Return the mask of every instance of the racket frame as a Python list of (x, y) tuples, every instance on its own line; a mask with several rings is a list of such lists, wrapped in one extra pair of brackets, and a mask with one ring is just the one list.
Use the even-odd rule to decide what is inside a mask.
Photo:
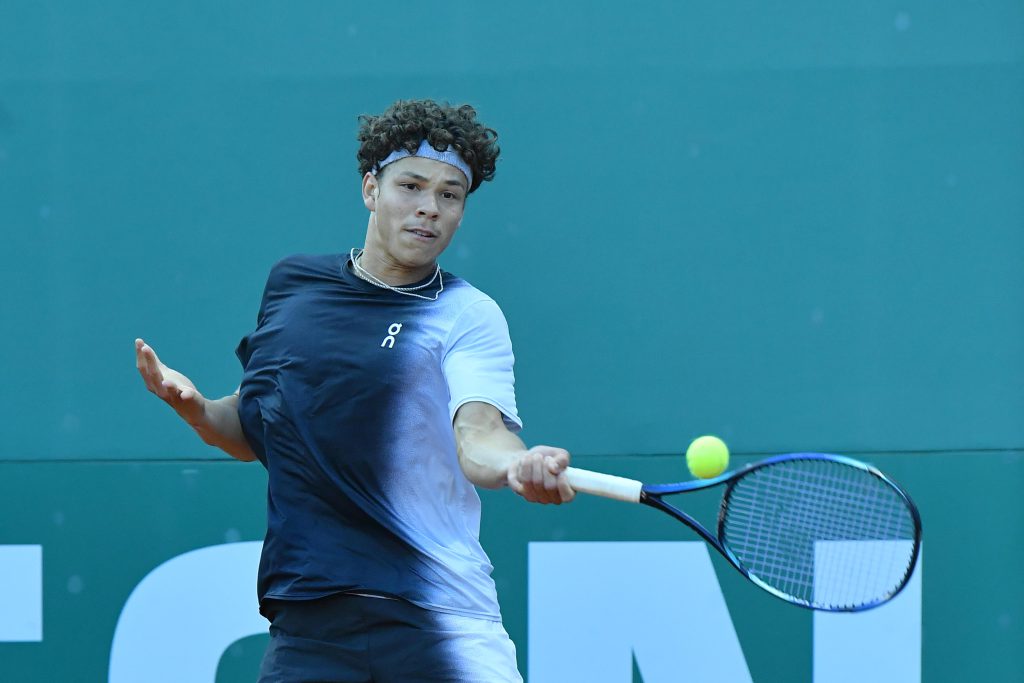
[[(907, 493), (894, 481), (875, 467), (846, 456), (818, 453), (791, 453), (770, 457), (709, 479), (662, 484), (645, 484), (616, 477), (625, 492), (629, 490), (623, 481), (641, 485), (639, 495), (616, 495), (605, 492), (597, 494), (639, 503), (661, 510), (689, 527), (714, 548), (743, 576), (772, 595), (790, 604), (814, 610), (833, 612), (859, 612), (876, 607), (892, 599), (905, 588), (916, 567), (920, 552), (922, 525), (919, 511)], [(810, 601), (790, 595), (767, 584), (749, 571), (727, 545), (721, 539), (724, 533), (725, 512), (736, 483), (744, 477), (760, 469), (793, 460), (834, 462), (864, 471), (884, 482), (901, 498), (911, 515), (914, 529), (913, 547), (907, 570), (900, 584), (889, 593), (869, 602), (851, 606), (831, 607), (814, 604)], [(662, 497), (712, 488), (723, 484), (727, 485), (718, 508), (717, 536), (693, 517), (665, 501)], [(590, 474), (576, 469), (574, 476)]]

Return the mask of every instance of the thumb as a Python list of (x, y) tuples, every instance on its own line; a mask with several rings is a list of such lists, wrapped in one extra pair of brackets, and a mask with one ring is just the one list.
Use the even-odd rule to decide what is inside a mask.
[(205, 399), (199, 391), (191, 387), (182, 387), (165, 380), (164, 385), (168, 393), (168, 402), (177, 413), (191, 425), (195, 426), (205, 415)]

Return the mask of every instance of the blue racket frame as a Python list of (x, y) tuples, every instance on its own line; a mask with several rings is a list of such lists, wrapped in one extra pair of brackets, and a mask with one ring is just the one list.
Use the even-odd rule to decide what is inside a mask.
[[(644, 484), (641, 491), (640, 503), (661, 510), (687, 525), (720, 553), (736, 569), (746, 578), (776, 597), (788, 603), (813, 610), (831, 612), (859, 612), (874, 608), (891, 600), (904, 589), (915, 571), (920, 552), (922, 533), (922, 523), (919, 511), (907, 493), (894, 481), (875, 467), (849, 457), (822, 453), (793, 453), (774, 456), (709, 479), (656, 485)], [(724, 531), (725, 515), (732, 491), (739, 480), (760, 469), (784, 462), (795, 460), (813, 460), (834, 462), (862, 470), (882, 480), (898, 494), (906, 505), (912, 517), (914, 528), (913, 549), (907, 571), (901, 583), (892, 591), (876, 600), (855, 606), (831, 608), (813, 604), (809, 601), (787, 594), (767, 584), (749, 571), (726, 544), (721, 539)], [(716, 536), (694, 518), (663, 500), (663, 496), (691, 492), (715, 487), (723, 484), (728, 484), (720, 503)]]

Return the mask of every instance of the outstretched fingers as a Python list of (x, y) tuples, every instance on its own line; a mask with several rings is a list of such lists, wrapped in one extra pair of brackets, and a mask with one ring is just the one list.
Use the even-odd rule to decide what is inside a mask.
[(167, 398), (167, 390), (164, 386), (165, 379), (162, 370), (162, 366), (154, 350), (141, 339), (135, 339), (136, 357), (136, 366), (148, 390), (162, 398)]

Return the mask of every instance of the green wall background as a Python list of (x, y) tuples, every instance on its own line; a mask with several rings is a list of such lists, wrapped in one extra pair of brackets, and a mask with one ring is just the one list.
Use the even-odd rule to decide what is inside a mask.
[[(1004, 568), (1024, 561), (1021, 482), (1024, 422), (1024, 7), (1018, 0), (811, 3), (529, 2), (441, 7), (401, 1), (375, 7), (341, 2), (81, 3), (0, 2), (0, 235), (7, 261), (0, 271), (0, 353), (5, 373), (0, 395), (0, 544), (44, 543), (47, 632), (43, 643), (0, 645), (0, 679), (70, 681), (61, 665), (102, 678), (115, 617), (134, 584), (160, 561), (193, 547), (262, 536), (263, 472), (223, 461), (145, 392), (133, 368), (131, 342), (140, 335), (209, 394), (230, 393), (240, 376), (233, 346), (252, 326), (268, 267), (287, 253), (341, 251), (360, 244), (365, 225), (354, 161), (356, 116), (410, 96), (472, 102), (499, 135), (504, 150), (495, 182), (481, 189), (442, 264), (492, 294), (506, 310), (517, 353), (517, 392), (528, 441), (564, 444), (584, 465), (614, 463), (621, 473), (681, 471), (675, 455), (698, 433), (720, 433), (742, 457), (796, 450), (837, 451), (889, 464), (925, 508), (929, 568), (925, 585), (924, 680), (957, 682), (988, 666), (986, 680), (1021, 680), (1024, 662), (1008, 645), (1024, 638), (1024, 598)], [(496, 562), (509, 628), (525, 650), (525, 542), (670, 534), (627, 525), (608, 537), (589, 524), (604, 502), (586, 501), (561, 511), (527, 511), (502, 494), (486, 496), (489, 548)], [(196, 506), (185, 505), (177, 479), (184, 468), (200, 471), (213, 488)], [(244, 640), (225, 661), (224, 680), (246, 680), (240, 668), (260, 644)], [(96, 568), (79, 594), (67, 595), (68, 576), (85, 576), (79, 566)], [(498, 532), (510, 515), (529, 520), (511, 537)], [(100, 615), (83, 637), (82, 615)]]

